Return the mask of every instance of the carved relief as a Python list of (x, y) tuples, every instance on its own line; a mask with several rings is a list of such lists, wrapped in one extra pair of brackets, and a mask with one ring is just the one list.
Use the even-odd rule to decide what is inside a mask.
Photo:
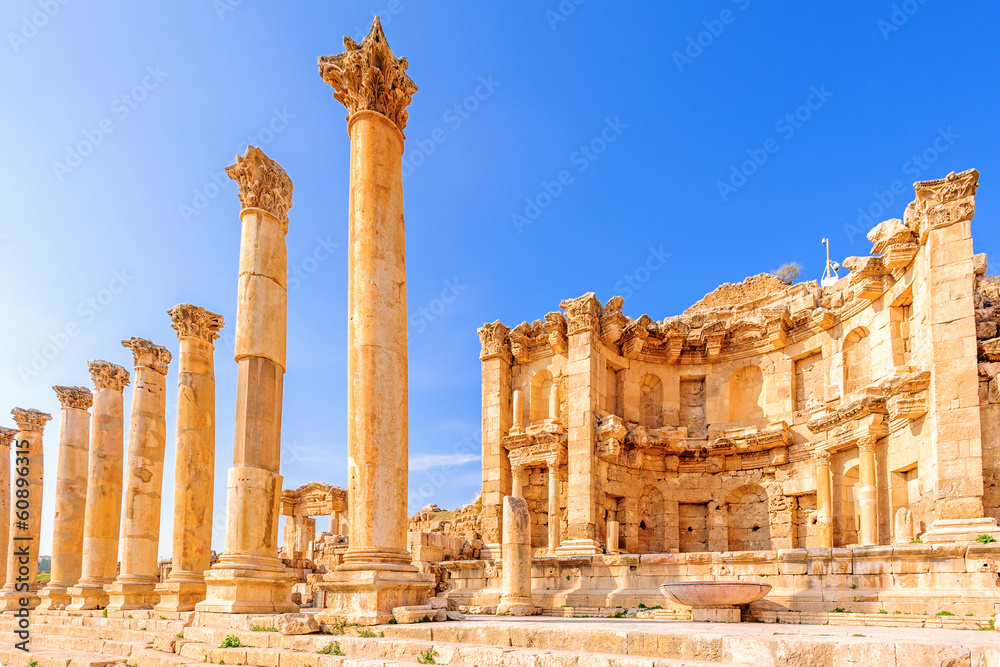
[(121, 342), (123, 346), (133, 351), (135, 368), (146, 367), (166, 376), (172, 356), (167, 348), (153, 343), (149, 340), (136, 337)]
[(201, 307), (190, 304), (179, 304), (168, 311), (172, 321), (172, 326), (177, 332), (179, 338), (187, 336), (199, 338), (211, 343), (219, 337), (219, 331), (224, 327), (224, 320), (223, 316), (209, 311)]
[(871, 301), (880, 297), (886, 290), (888, 286), (885, 279), (885, 266), (881, 257), (848, 257), (843, 261), (843, 266), (850, 271), (849, 285), (854, 298), (865, 299)]
[(546, 314), (543, 326), (547, 334), (547, 339), (548, 343), (557, 354), (565, 354), (567, 347), (567, 343), (566, 339), (567, 327), (566, 321), (564, 315), (560, 312), (551, 312)]
[(130, 385), (130, 374), (125, 368), (109, 362), (101, 360), (94, 360), (87, 363), (96, 388), (101, 389), (111, 389), (118, 392), (122, 392), (125, 386)]
[(293, 186), (291, 180), (283, 168), (270, 158), (259, 147), (249, 146), (244, 156), (237, 156), (235, 164), (226, 167), (226, 172), (238, 185), (240, 202), (243, 209), (258, 208), (270, 213), (281, 222), (286, 234), (288, 229), (288, 211), (292, 205)]
[(513, 355), (521, 365), (530, 362), (529, 338), (532, 331), (531, 325), (526, 322), (523, 322), (509, 332), (510, 349)]
[(14, 408), (11, 412), (20, 432), (28, 432), (41, 433), (46, 423), (51, 420), (52, 416), (35, 409)]
[(480, 359), (485, 360), (496, 357), (504, 358), (510, 364), (509, 329), (498, 320), (492, 323), (487, 323), (478, 329), (478, 333), (481, 344), (481, 352)]
[(927, 390), (930, 383), (930, 371), (907, 372), (906, 370), (896, 370), (892, 375), (881, 383), (881, 389), (887, 398), (886, 407), (890, 419), (907, 419), (914, 420), (925, 414), (928, 410)]
[(893, 218), (885, 221), (876, 226), (868, 233), (867, 238), (873, 245), (871, 255), (882, 255), (886, 269), (891, 270), (908, 266), (915, 256), (919, 248), (917, 240), (902, 220)]
[(405, 58), (396, 58), (388, 44), (377, 15), (370, 31), (360, 44), (346, 35), (343, 40), (345, 52), (337, 55), (323, 56), (318, 59), (319, 72), (324, 81), (333, 87), (335, 99), (347, 108), (349, 116), (361, 110), (375, 111), (388, 117), (401, 131), (405, 128), (408, 118), (407, 108), (418, 88), (406, 73), (409, 64)]
[(642, 350), (645, 342), (649, 335), (648, 328), (652, 321), (650, 317), (644, 314), (637, 319), (629, 322), (623, 330), (622, 341), (622, 354), (627, 358), (633, 359), (637, 357)]
[(82, 410), (88, 410), (92, 407), (93, 397), (91, 390), (89, 388), (74, 386), (54, 386), (53, 388), (63, 408), (70, 408)]
[(599, 327), (599, 318), (601, 306), (592, 291), (582, 296), (560, 302), (560, 306), (565, 312), (569, 335), (585, 331), (597, 331)]
[(907, 207), (904, 217), (904, 222), (921, 243), (924, 243), (930, 230), (947, 226), (973, 217), (975, 213), (975, 193), (978, 186), (979, 171), (971, 169), (958, 174), (950, 173), (946, 178), (915, 183), (916, 200)]
[[(17, 430), (4, 427), (0, 427), (0, 447), (9, 448), (18, 432)], [(9, 452), (6, 453), (9, 457)]]
[(601, 337), (602, 341), (608, 344), (613, 344), (618, 342), (622, 335), (623, 328), (627, 321), (627, 319), (622, 312), (623, 300), (622, 296), (614, 296), (605, 304), (602, 315), (600, 319)]

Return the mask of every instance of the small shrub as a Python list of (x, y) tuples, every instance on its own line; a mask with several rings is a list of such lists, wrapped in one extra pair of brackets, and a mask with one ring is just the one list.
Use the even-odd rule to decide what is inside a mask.
[(256, 626), (252, 626), (251, 630), (257, 632), (277, 632), (277, 628), (264, 626), (254, 625)]
[(327, 655), (344, 656), (344, 654), (340, 647), (338, 642), (334, 641), (329, 643), (324, 647), (318, 651), (318, 653)]
[(432, 619), (428, 616), (426, 615), (415, 622), (417, 623), (428, 623), (432, 621)]
[(923, 542), (921, 539), (917, 538), (910, 541), (910, 544), (922, 544)]
[(895, 610), (893, 613), (893, 614), (898, 615), (902, 613), (900, 610)]
[(623, 618), (625, 615), (623, 611), (619, 610), (610, 616), (610, 618)]
[(859, 633), (856, 633), (851, 636), (855, 637), (864, 637), (864, 635)]
[(384, 637), (384, 632), (380, 632), (376, 633), (371, 630), (367, 628), (361, 628), (357, 633), (359, 637), (363, 638), (367, 638)]
[(418, 654), (417, 661), (420, 664), (435, 664), (435, 657), (438, 655), (437, 652), (432, 649), (426, 649)]
[(838, 607), (831, 611), (833, 612), (830, 613), (850, 613), (845, 609), (841, 607)]
[(787, 284), (792, 284), (801, 272), (803, 267), (796, 262), (789, 262), (776, 269), (770, 273)]
[(33, 660), (29, 660), (26, 664), (25, 667), (40, 667), (39, 663), (36, 660), (32, 659)]
[(184, 633), (182, 632), (180, 632), (175, 635), (176, 638), (180, 638), (183, 639), (184, 637)]
[(986, 534), (981, 534), (977, 536), (976, 541), (981, 544), (988, 544), (996, 542), (996, 540), (993, 536)]
[(395, 618), (393, 618), (388, 621), (388, 624), (393, 625), (397, 624), (397, 622)]
[(884, 609), (880, 609), (877, 613), (880, 614), (888, 614), (888, 611)]
[(102, 609), (102, 616), (103, 618), (107, 618), (108, 614), (107, 609), (106, 607)]
[(227, 635), (224, 640), (220, 645), (219, 648), (238, 648), (242, 646), (238, 637), (234, 635)]
[(857, 589), (857, 584), (851, 584), (850, 588), (853, 589), (851, 590)]
[(955, 615), (951, 612), (946, 610), (943, 610), (936, 613), (936, 616), (953, 616)]

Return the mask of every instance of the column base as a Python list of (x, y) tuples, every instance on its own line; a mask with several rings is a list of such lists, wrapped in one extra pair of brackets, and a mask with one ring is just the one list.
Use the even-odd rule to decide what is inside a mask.
[(109, 600), (105, 587), (113, 583), (113, 581), (104, 582), (96, 579), (92, 579), (85, 581), (81, 580), (77, 585), (68, 589), (68, 593), (72, 598), (71, 604), (66, 607), (67, 611), (77, 611), (99, 609), (107, 607)]
[(501, 543), (484, 543), (481, 548), (480, 555), (480, 560), (499, 560), (501, 557)]
[(736, 623), (741, 622), (741, 609), (737, 607), (693, 607), (691, 612), (692, 616), (692, 621), (705, 622), (713, 622)]
[(601, 546), (597, 541), (589, 539), (571, 539), (563, 541), (555, 551), (555, 555), (562, 556), (597, 555), (603, 554)]
[[(153, 610), (160, 612), (184, 612), (193, 611), (196, 605), (206, 599), (206, 585), (203, 574), (194, 572), (178, 573), (172, 571), (166, 581), (156, 586), (154, 590), (159, 600)], [(175, 577), (174, 574), (182, 574), (187, 576)]]
[(240, 614), (297, 613), (300, 607), (291, 602), (291, 594), (295, 581), (294, 576), (286, 571), (279, 559), (271, 557), (229, 556), (223, 554), (217, 564), (206, 573), (206, 599), (194, 606), (196, 612)]
[(539, 614), (540, 610), (532, 603), (530, 598), (522, 597), (511, 597), (507, 598), (503, 598), (496, 608), (496, 615), (501, 616), (527, 616)]
[(54, 584), (50, 582), (39, 594), (40, 601), (35, 611), (39, 611), (60, 610), (64, 609), (71, 603), (72, 599), (69, 593), (69, 586)]
[(323, 581), (315, 584), (314, 588), (325, 592), (325, 608), (316, 617), (320, 623), (331, 623), (344, 620), (362, 625), (373, 625), (387, 623), (393, 618), (392, 609), (396, 607), (424, 605), (433, 594), (436, 583), (435, 575), (428, 573), (392, 571), (338, 571), (324, 574)]
[(939, 519), (931, 523), (926, 532), (920, 536), (921, 542), (928, 543), (975, 541), (979, 535), (989, 535), (1000, 542), (1000, 528), (995, 518), (986, 517), (978, 518), (956, 519)]
[(155, 591), (157, 581), (153, 578), (147, 581), (138, 581), (118, 580), (106, 588), (109, 598), (107, 609), (113, 612), (131, 610), (139, 610), (152, 609), (159, 601), (159, 596)]
[[(0, 592), (0, 612), (4, 612), (8, 611), (13, 612), (25, 608), (31, 610), (36, 609), (40, 603), (40, 598), (38, 592), (38, 583), (29, 585), (29, 591), (16, 591), (14, 584), (5, 585)], [(29, 604), (21, 605), (22, 598)]]

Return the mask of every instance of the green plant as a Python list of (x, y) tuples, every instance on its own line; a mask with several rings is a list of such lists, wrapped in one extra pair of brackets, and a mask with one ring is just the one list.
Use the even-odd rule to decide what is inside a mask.
[(182, 632), (180, 632), (175, 635), (176, 638), (180, 638), (183, 639), (184, 637), (184, 633)]
[(857, 588), (857, 584), (853, 584), (853, 582), (849, 588), (853, 590)]
[(324, 647), (318, 651), (318, 653), (328, 655), (344, 656), (344, 654), (340, 647), (338, 642), (334, 641), (329, 643)]
[(417, 661), (420, 664), (435, 664), (435, 657), (438, 655), (437, 652), (432, 649), (426, 649), (418, 654)]
[(832, 609), (832, 613), (850, 613), (845, 609), (841, 607), (838, 607), (833, 610)]
[(610, 616), (610, 618), (623, 618), (625, 615), (623, 611), (619, 610)]
[(856, 633), (851, 635), (854, 637), (864, 637), (864, 635), (859, 633)]
[(910, 544), (922, 544), (923, 542), (921, 539), (917, 538), (910, 541)]
[(902, 613), (900, 610), (896, 610), (892, 613), (898, 615)]
[(225, 664), (224, 660), (220, 660), (219, 663), (221, 665), (225, 665)]
[(257, 632), (277, 632), (277, 628), (264, 626), (254, 625), (256, 626), (252, 626), (251, 630)]
[(337, 636), (345, 634), (346, 628), (355, 626), (356, 624), (350, 623), (345, 619), (338, 617), (329, 622), (324, 628), (324, 633)]
[(36, 660), (32, 659), (33, 660), (29, 660), (26, 664), (25, 667), (40, 667), (39, 663)]
[(102, 609), (102, 617), (107, 618), (108, 614), (107, 609), (106, 607)]
[(884, 609), (879, 609), (877, 613), (880, 614), (888, 614), (888, 611)]
[(939, 616), (953, 616), (955, 615), (951, 612), (946, 610), (943, 610), (938, 612), (934, 615)]
[(132, 614), (128, 614), (127, 617), (129, 619), (133, 618)]
[(566, 580), (569, 581), (570, 579), (570, 575), (566, 575)]
[(976, 539), (977, 542), (981, 544), (988, 544), (996, 542), (996, 540), (993, 536), (986, 534), (979, 534)]
[(380, 632), (376, 633), (371, 630), (367, 628), (361, 628), (357, 633), (358, 637), (367, 638), (384, 637), (384, 632)]
[(242, 646), (238, 637), (234, 635), (227, 635), (224, 640), (220, 645), (219, 648), (238, 648)]
[(426, 615), (416, 621), (416, 623), (428, 623), (432, 621), (432, 619), (427, 615)]
[(146, 631), (147, 628), (144, 626), (139, 628), (140, 631)]
[(392, 625), (397, 624), (397, 622), (395, 618), (393, 618), (388, 621), (388, 624)]

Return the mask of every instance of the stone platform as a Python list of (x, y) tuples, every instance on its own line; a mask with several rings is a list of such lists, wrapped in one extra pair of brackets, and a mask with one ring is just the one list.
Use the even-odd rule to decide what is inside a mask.
[[(58, 612), (32, 615), (30, 654), (13, 649), (12, 615), (0, 615), (0, 660), (5, 665), (24, 667), (33, 660), (41, 667), (166, 667), (228, 665), (263, 667), (349, 667), (421, 664), (421, 659), (456, 667), (517, 665), (527, 667), (688, 667), (715, 665), (774, 667), (781, 665), (832, 667), (849, 664), (909, 667), (942, 666), (992, 667), (1000, 661), (1000, 634), (993, 631), (746, 623), (736, 625), (629, 619), (498, 618), (483, 616), (455, 622), (402, 625), (327, 627), (328, 634), (286, 636), (269, 629), (275, 617), (187, 613), (173, 614), (138, 612), (104, 618), (100, 612), (74, 615)], [(219, 648), (231, 636), (239, 646)]]

